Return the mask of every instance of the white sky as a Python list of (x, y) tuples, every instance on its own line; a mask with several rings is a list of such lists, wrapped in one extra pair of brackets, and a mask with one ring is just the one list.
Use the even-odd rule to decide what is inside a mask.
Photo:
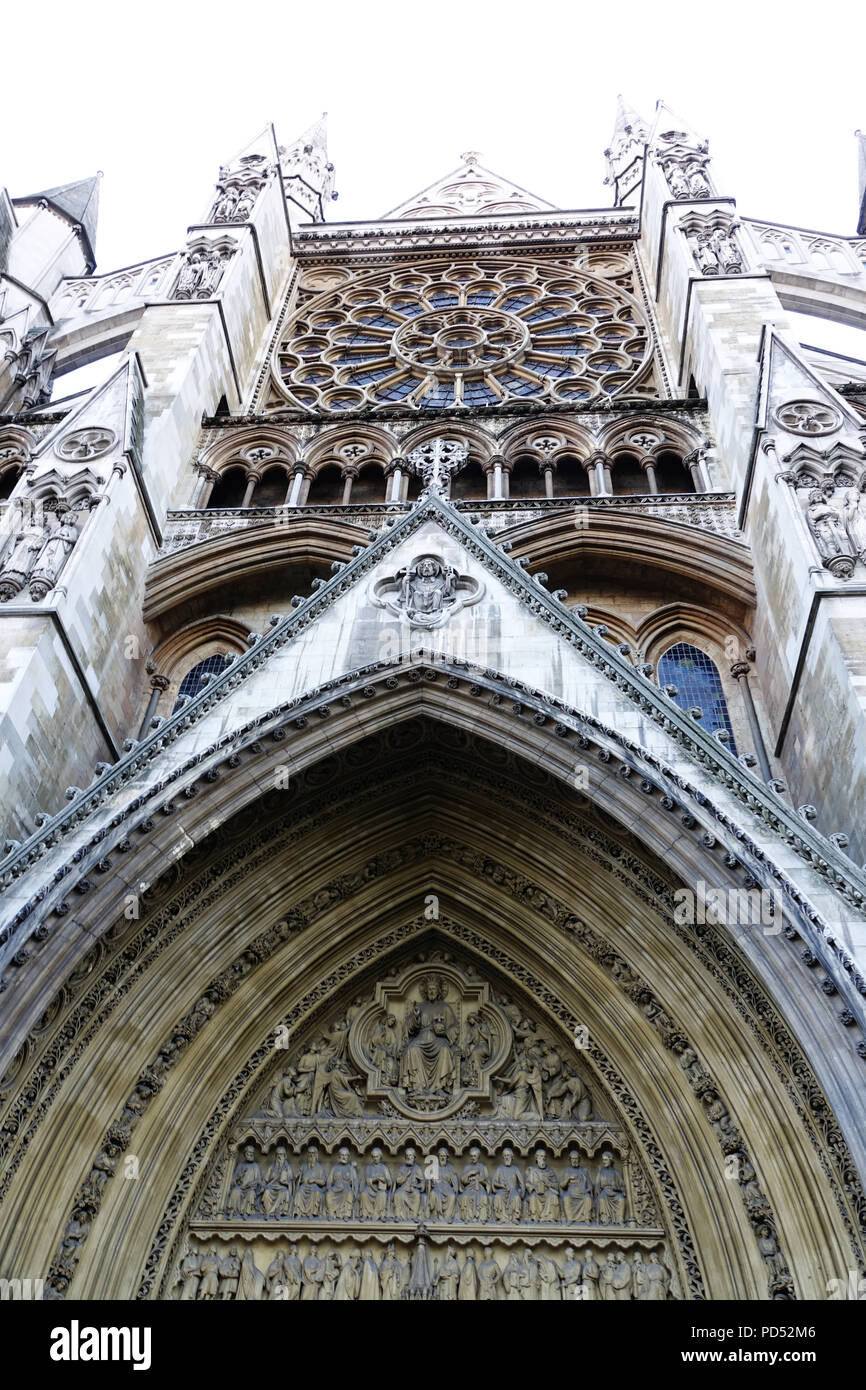
[(173, 251), (209, 205), (219, 167), (271, 120), (282, 143), (290, 142), (326, 109), (339, 197), (329, 220), (374, 218), (457, 165), (462, 150), (480, 150), (483, 163), (564, 208), (607, 206), (603, 153), (612, 133), (617, 91), (649, 119), (660, 96), (709, 141), (720, 191), (736, 197), (740, 214), (841, 233), (855, 232), (858, 200), (855, 128), (866, 128), (863, 56), (866, 45), (866, 5), (850, 0), (819, 11), (796, 0), (669, 0), (664, 4), (515, 3), (511, 0), (442, 0), (424, 5), (387, 0), (238, 4), (153, 0), (146, 4), (51, 1), (11, 7), (4, 13), (3, 135), (0, 180), (17, 196), (103, 170), (97, 253), (100, 271)]

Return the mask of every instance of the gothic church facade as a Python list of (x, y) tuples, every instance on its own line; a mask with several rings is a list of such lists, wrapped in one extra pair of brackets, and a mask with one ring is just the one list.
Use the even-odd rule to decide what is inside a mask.
[[(866, 874), (866, 363), (801, 345), (790, 312), (866, 324), (866, 240), (750, 221), (715, 181), (708, 145), (662, 105), (650, 123), (620, 103), (608, 159), (609, 209), (561, 210), (463, 154), (457, 169), (373, 222), (330, 221), (334, 176), (321, 123), (287, 146), (268, 131), (220, 170), (215, 193), (176, 254), (102, 275), (95, 270), (97, 179), (0, 201), (0, 696), (3, 852), (0, 881), (0, 1277), (41, 1280), (45, 1297), (93, 1299), (476, 1300), (824, 1299), (866, 1266)], [(63, 373), (107, 358), (94, 388), (63, 399)]]

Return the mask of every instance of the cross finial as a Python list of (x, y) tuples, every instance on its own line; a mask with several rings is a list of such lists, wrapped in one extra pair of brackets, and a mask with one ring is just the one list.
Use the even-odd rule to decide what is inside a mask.
[(460, 158), (468, 165), (479, 164), (481, 156), (480, 152), (473, 151), (469, 151), (461, 154)]

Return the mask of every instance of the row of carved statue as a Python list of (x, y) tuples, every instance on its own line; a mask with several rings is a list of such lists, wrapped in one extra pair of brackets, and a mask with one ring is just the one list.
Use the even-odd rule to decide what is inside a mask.
[(53, 528), (25, 529), (16, 534), (3, 560), (0, 570), (0, 602), (15, 599), (26, 587), (33, 601), (41, 601), (55, 585), (78, 537), (73, 511), (58, 513), (57, 524)]
[(396, 1169), (384, 1160), (381, 1148), (373, 1147), (366, 1163), (359, 1164), (344, 1145), (327, 1169), (315, 1145), (309, 1146), (296, 1174), (285, 1145), (279, 1145), (268, 1163), (259, 1162), (254, 1145), (248, 1144), (234, 1167), (224, 1214), (239, 1218), (325, 1219), (341, 1221), (372, 1220), (468, 1222), (554, 1222), (620, 1224), (626, 1219), (627, 1196), (623, 1173), (609, 1149), (603, 1152), (593, 1175), (576, 1149), (569, 1152), (567, 1165), (559, 1172), (550, 1166), (545, 1149), (539, 1147), (525, 1167), (517, 1165), (512, 1148), (505, 1147), (495, 1167), (484, 1162), (479, 1146), (473, 1146), (459, 1172), (444, 1146), (426, 1158), (409, 1146)]
[(311, 1244), (305, 1256), (297, 1243), (274, 1257), (263, 1275), (250, 1249), (241, 1257), (235, 1245), (223, 1256), (213, 1247), (189, 1250), (180, 1261), (174, 1297), (181, 1301), (260, 1299), (290, 1301), (386, 1301), (407, 1300), (478, 1301), (665, 1301), (672, 1297), (672, 1276), (660, 1252), (614, 1250), (607, 1253), (567, 1246), (560, 1257), (532, 1247), (517, 1247), (497, 1252), (483, 1245), (459, 1253), (453, 1244), (432, 1251), (424, 1238), (418, 1240), (409, 1260), (402, 1260), (393, 1241), (379, 1260), (373, 1247), (322, 1250)]

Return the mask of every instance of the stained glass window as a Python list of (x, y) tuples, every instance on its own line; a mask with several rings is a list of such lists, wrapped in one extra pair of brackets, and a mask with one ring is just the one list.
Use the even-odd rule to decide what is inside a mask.
[(703, 712), (702, 725), (709, 731), (726, 730), (729, 735), (728, 747), (736, 755), (737, 751), (728, 709), (719, 673), (715, 664), (707, 654), (694, 646), (682, 642), (674, 645), (662, 656), (658, 664), (658, 678), (660, 686), (670, 684), (678, 687), (674, 702), (683, 710), (698, 706)]

